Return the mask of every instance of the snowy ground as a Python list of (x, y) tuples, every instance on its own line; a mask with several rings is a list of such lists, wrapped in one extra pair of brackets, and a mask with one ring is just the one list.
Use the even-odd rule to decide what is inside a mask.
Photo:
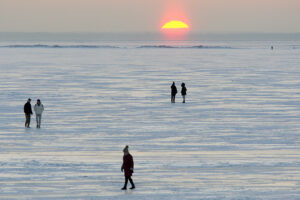
[[(102, 48), (0, 48), (0, 125), (0, 199), (143, 199), (147, 200), (222, 199), (300, 199), (300, 49), (279, 47), (272, 51), (267, 48), (223, 49), (203, 49), (135, 48), (124, 49)], [(124, 192), (119, 189), (123, 186), (123, 175), (120, 171), (122, 160), (122, 148), (128, 144), (135, 161), (135, 172), (133, 178), (136, 183), (137, 190)], [(45, 107), (41, 129), (36, 129), (33, 117), (31, 129), (24, 129), (23, 106), (29, 96), (33, 99), (33, 105), (39, 97)], [(170, 85), (174, 79), (179, 90), (182, 80), (186, 83), (188, 91), (187, 103), (183, 105), (179, 94), (175, 105), (170, 103)]]

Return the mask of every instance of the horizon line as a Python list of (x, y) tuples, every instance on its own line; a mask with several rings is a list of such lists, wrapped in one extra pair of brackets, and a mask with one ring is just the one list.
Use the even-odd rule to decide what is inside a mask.
[[(0, 33), (15, 33), (34, 34), (162, 34), (161, 32), (157, 31), (139, 31), (133, 32), (134, 31), (115, 32), (116, 31), (108, 32), (109, 31), (97, 32), (73, 31), (60, 32), (48, 31), (4, 31), (0, 31)], [(267, 35), (271, 34), (276, 35), (289, 35), (291, 34), (296, 35), (300, 34), (300, 32), (236, 32), (217, 32), (211, 31), (213, 32), (189, 32), (186, 34), (190, 35), (201, 34), (205, 35), (209, 34), (216, 35), (225, 35), (244, 34), (256, 34)]]

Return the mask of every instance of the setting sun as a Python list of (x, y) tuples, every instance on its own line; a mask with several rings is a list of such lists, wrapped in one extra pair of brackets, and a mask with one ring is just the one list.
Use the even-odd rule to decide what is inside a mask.
[(165, 23), (162, 27), (162, 29), (188, 29), (189, 27), (187, 24), (181, 21), (174, 21), (176, 20)]

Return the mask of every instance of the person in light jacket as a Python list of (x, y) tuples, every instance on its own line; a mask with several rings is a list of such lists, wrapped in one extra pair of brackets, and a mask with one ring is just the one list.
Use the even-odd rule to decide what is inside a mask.
[(40, 99), (37, 99), (37, 103), (35, 104), (34, 109), (36, 116), (37, 129), (38, 128), (40, 128), (41, 122), (42, 114), (44, 110), (44, 108), (43, 103), (42, 105)]
[(133, 158), (131, 154), (129, 153), (128, 146), (126, 146), (123, 150), (124, 155), (123, 158), (123, 163), (121, 169), (122, 173), (124, 170), (125, 181), (124, 185), (122, 189), (123, 190), (127, 190), (127, 186), (128, 180), (129, 180), (131, 184), (131, 188), (129, 189), (135, 189), (135, 185), (131, 177), (133, 173), (134, 165)]

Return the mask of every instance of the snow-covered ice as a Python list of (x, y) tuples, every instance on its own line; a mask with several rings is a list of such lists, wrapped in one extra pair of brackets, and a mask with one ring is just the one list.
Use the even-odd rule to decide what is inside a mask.
[[(272, 52), (268, 42), (219, 42), (203, 44), (210, 48), (197, 48), (202, 42), (185, 43), (181, 48), (169, 48), (158, 42), (151, 44), (140, 41), (98, 44), (98, 46), (81, 46), (77, 44), (58, 46), (44, 43), (49, 46), (11, 46), (2, 43), (0, 50), (0, 125), (0, 199), (143, 199), (147, 200), (222, 199), (300, 199), (300, 53), (299, 42), (272, 42), (275, 48)], [(128, 144), (135, 161), (135, 172), (133, 178), (137, 188), (133, 191), (121, 191), (124, 179), (120, 169), (122, 162), (122, 149)], [(32, 116), (31, 129), (24, 129), (23, 105), (28, 97), (33, 98), (32, 105), (40, 98), (45, 108), (40, 129), (35, 128), (35, 118)], [(180, 93), (176, 96), (176, 104), (170, 104), (170, 84), (175, 81), (179, 91), (181, 82), (185, 82), (188, 90), (187, 103), (182, 105)]]

